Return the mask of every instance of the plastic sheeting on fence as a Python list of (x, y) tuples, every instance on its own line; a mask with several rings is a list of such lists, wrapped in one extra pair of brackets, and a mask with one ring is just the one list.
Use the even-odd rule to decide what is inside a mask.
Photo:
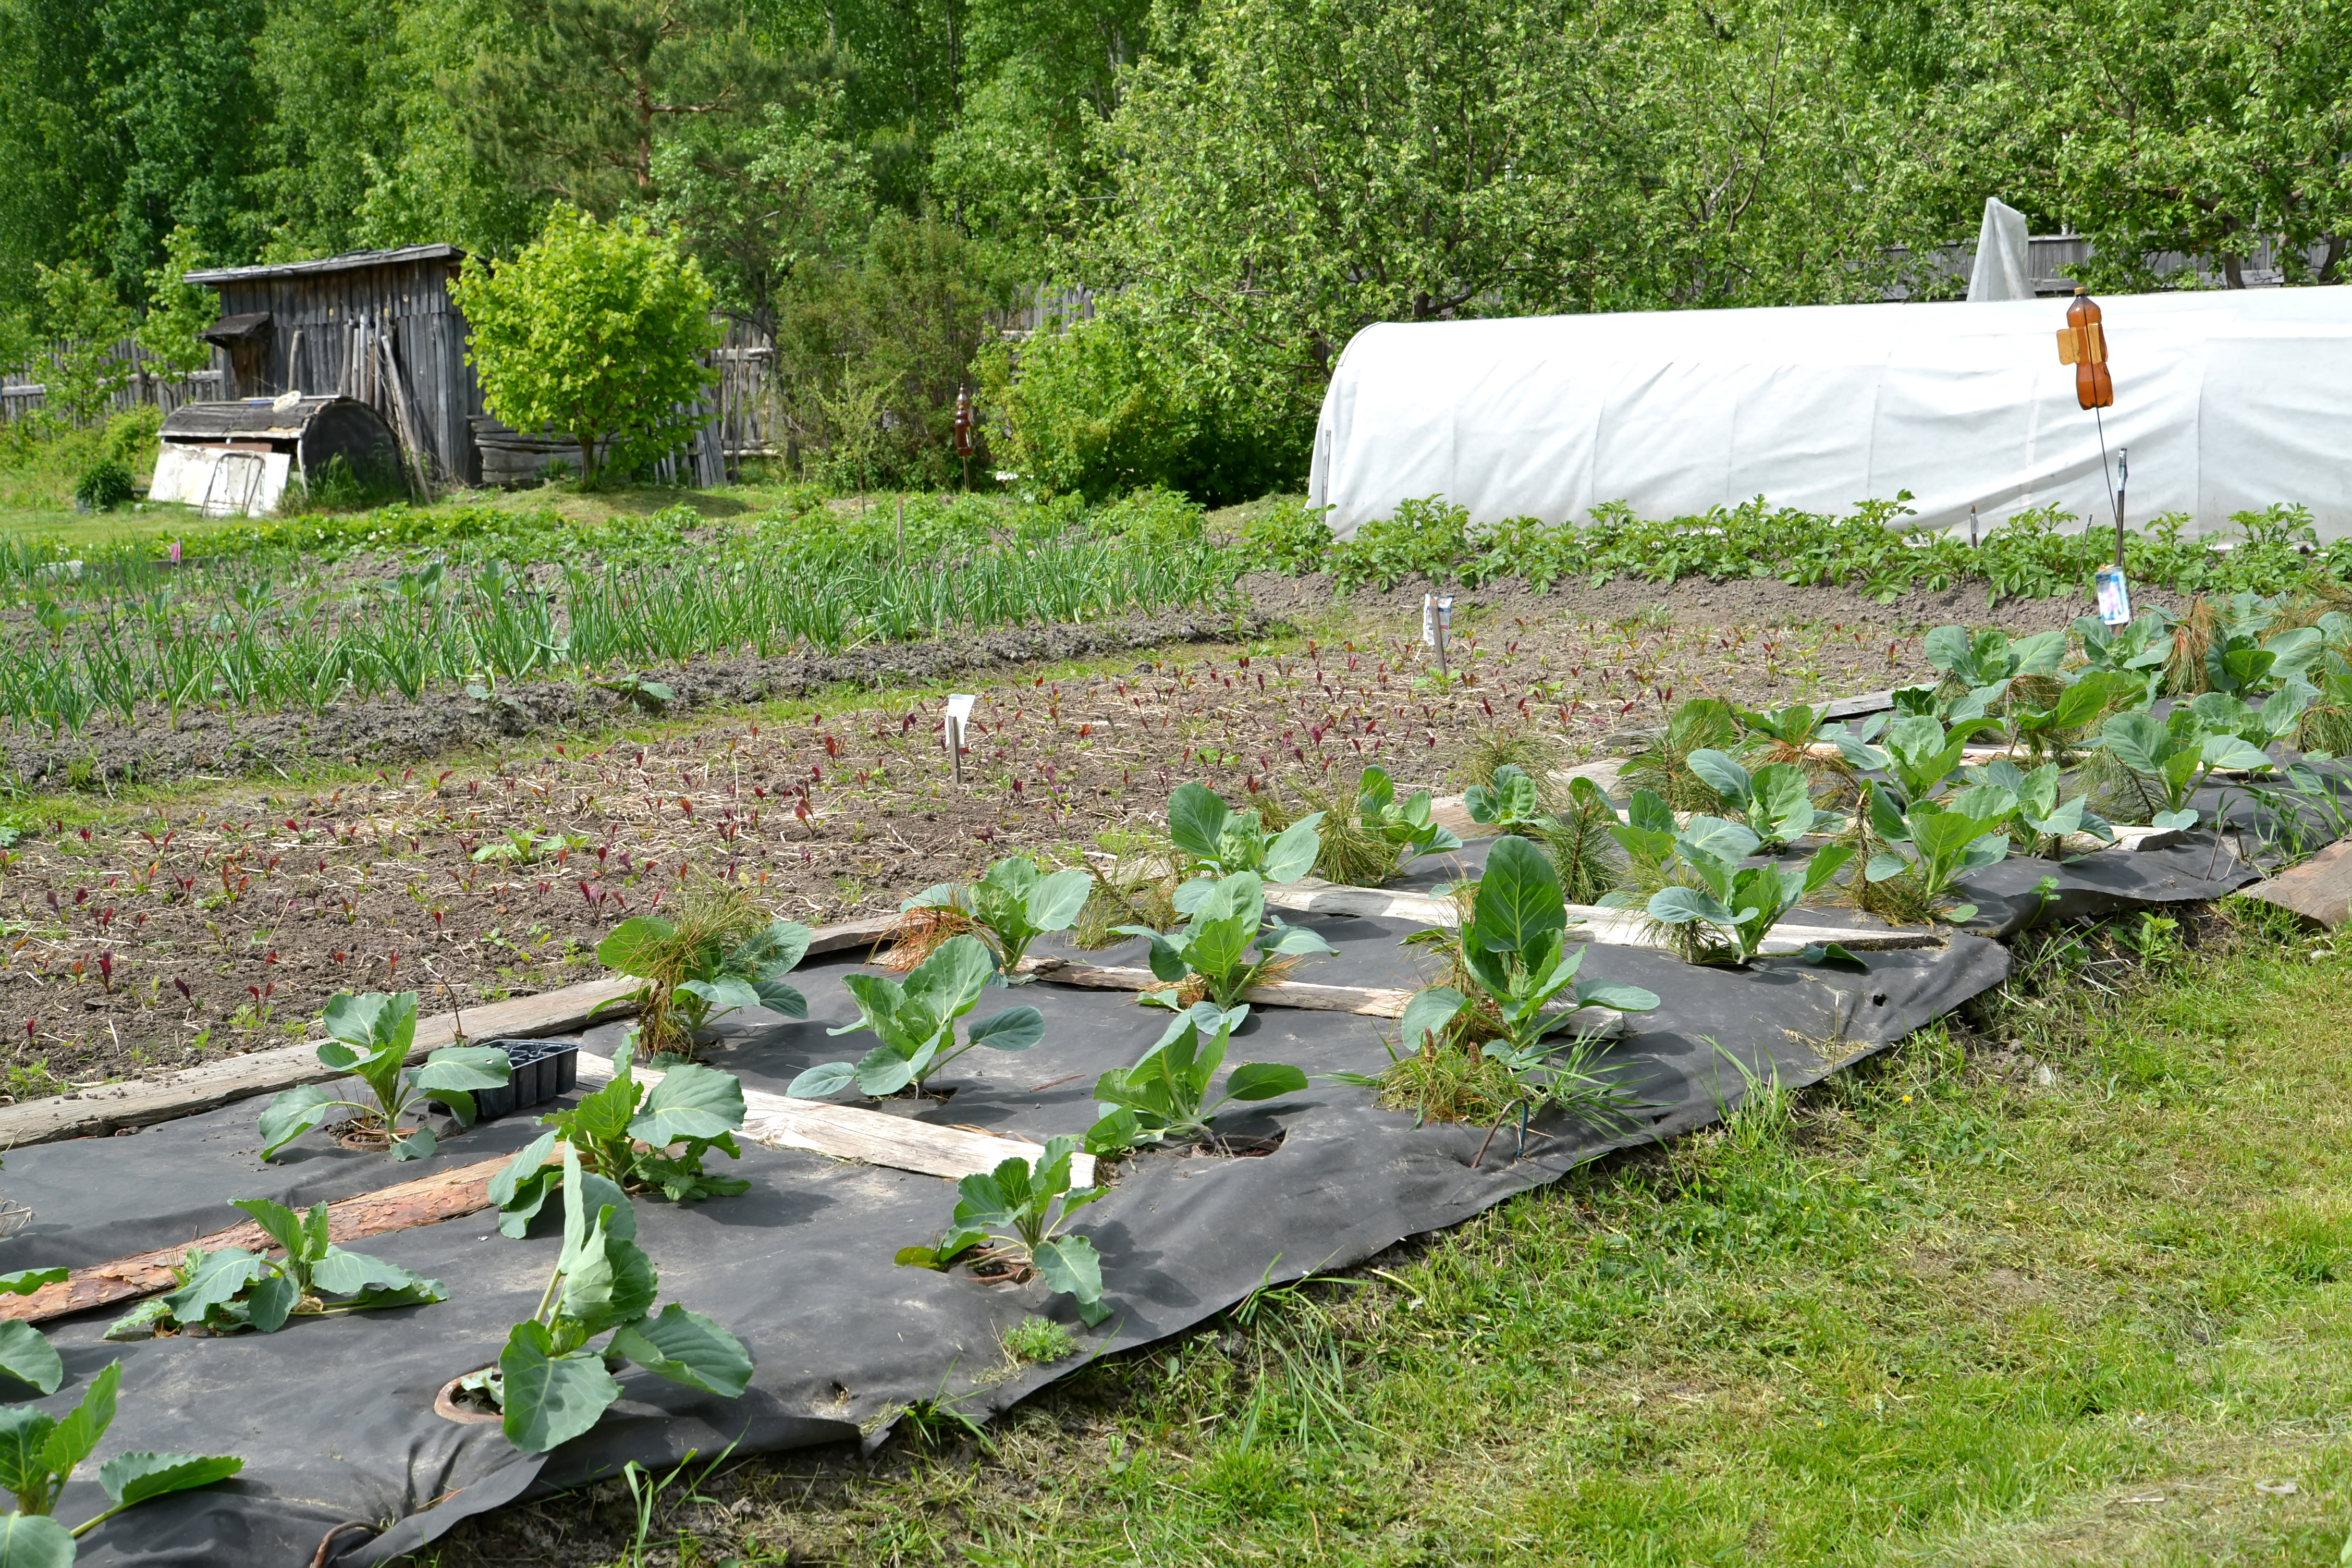
[[(1645, 519), (1694, 515), (1762, 495), (1771, 503), (1834, 513), (1908, 489), (1917, 526), (1966, 529), (1972, 505), (1988, 529), (2021, 510), (2056, 504), (2082, 517), (2109, 518), (2099, 424), (2075, 403), (2074, 370), (2060, 364), (2055, 342), (2066, 302), (2051, 300), (1676, 311), (1372, 325), (1347, 344), (1326, 395), (1314, 447), (1310, 491), (1341, 538), (1411, 498), (1438, 495), (1468, 508), (1475, 522), (1530, 515), (1553, 523), (1582, 521), (1595, 505), (1622, 500)], [(2103, 419), (2106, 452), (2130, 448), (2129, 514), (2189, 513), (2193, 535), (2222, 533), (2231, 513), (2285, 502), (2309, 507), (2324, 539), (2352, 533), (2352, 466), (2342, 460), (2352, 425), (2352, 288), (2309, 288), (2100, 297), (2116, 393)]]

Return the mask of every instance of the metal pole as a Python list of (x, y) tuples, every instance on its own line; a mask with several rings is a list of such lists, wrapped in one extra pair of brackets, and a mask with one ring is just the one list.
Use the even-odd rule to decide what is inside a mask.
[(2116, 541), (2115, 566), (2119, 574), (2125, 565), (2125, 538), (2126, 498), (2127, 488), (2127, 447), (2118, 447), (2116, 468), (2117, 475), (2115, 502), (2116, 532)]

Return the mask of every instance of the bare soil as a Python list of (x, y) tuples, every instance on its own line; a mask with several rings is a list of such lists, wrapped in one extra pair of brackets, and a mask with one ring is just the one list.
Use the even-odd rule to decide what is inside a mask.
[[(1018, 848), (1080, 863), (1105, 834), (1153, 826), (1174, 784), (1198, 777), (1237, 802), (1351, 783), (1363, 763), (1380, 762), (1406, 787), (1458, 788), (1465, 754), (1500, 730), (1542, 736), (1563, 763), (1624, 749), (1692, 695), (1777, 706), (1920, 679), (1918, 628), (1969, 616), (1966, 596), (1879, 605), (1772, 583), (1577, 589), (1541, 596), (1513, 584), (1459, 592), (1447, 680), (1420, 641), (1420, 587), (1358, 597), (1338, 632), (1231, 641), (1235, 621), (1205, 613), (990, 634), (954, 644), (872, 649), (830, 660), (716, 660), (656, 674), (709, 720), (644, 742), (611, 740), (618, 699), (562, 684), (516, 690), (520, 711), (464, 703), (358, 705), (315, 718), (211, 720), (184, 734), (89, 735), (109, 759), (139, 746), (142, 769), (248, 768), (271, 757), (362, 760), (377, 777), (333, 789), (247, 782), (172, 804), (118, 804), (81, 827), (58, 820), (6, 855), (0, 883), (0, 1026), (15, 1095), (172, 1068), (297, 1039), (334, 992), (415, 988), (461, 1005), (555, 987), (598, 973), (592, 948), (622, 917), (661, 909), (692, 876), (731, 878), (785, 917), (814, 922), (877, 910)], [(808, 717), (747, 706), (842, 683), (922, 689), (981, 668), (961, 785), (950, 778), (939, 694)], [(1254, 578), (1243, 636), (1333, 613), (1328, 583)], [(1053, 680), (1017, 666), (1154, 645), (1122, 673)], [(18, 735), (11, 763), (30, 778), (64, 771), (58, 751)], [(2014, 631), (2065, 623), (2076, 606), (2045, 602), (1999, 617)]]

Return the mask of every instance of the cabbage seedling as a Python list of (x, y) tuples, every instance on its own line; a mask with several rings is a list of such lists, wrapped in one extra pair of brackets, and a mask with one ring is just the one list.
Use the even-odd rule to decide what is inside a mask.
[(1176, 847), (1192, 860), (1190, 868), (1223, 876), (1241, 871), (1255, 872), (1269, 883), (1297, 881), (1311, 870), (1320, 851), (1321, 812), (1311, 813), (1272, 837), (1265, 833), (1256, 811), (1234, 812), (1223, 799), (1200, 783), (1188, 782), (1172, 792), (1169, 807), (1170, 836)]
[(1840, 819), (1814, 808), (1809, 782), (1802, 769), (1790, 763), (1768, 763), (1751, 773), (1724, 752), (1709, 749), (1693, 752), (1686, 761), (1691, 771), (1716, 791), (1725, 806), (1738, 812), (1761, 847), (1780, 847), (1816, 831), (1828, 831)]
[(436, 1147), (436, 1134), (426, 1126), (403, 1127), (402, 1119), (426, 1099), (445, 1103), (461, 1125), (470, 1125), (476, 1112), (471, 1091), (505, 1086), (512, 1070), (505, 1052), (494, 1047), (450, 1047), (435, 1051), (415, 1070), (404, 1068), (417, 1027), (417, 994), (409, 993), (337, 994), (328, 1002), (321, 1016), (331, 1038), (320, 1046), (317, 1056), (323, 1065), (359, 1079), (373, 1098), (368, 1100), (345, 1099), (336, 1085), (306, 1085), (274, 1097), (259, 1120), (264, 1161), (341, 1109), (355, 1111), (361, 1129), (383, 1133), (395, 1160), (427, 1157)]
[(2146, 681), (2131, 673), (2117, 671), (2091, 671), (2059, 693), (2047, 709), (2035, 710), (2011, 705), (2011, 722), (2018, 738), (2036, 758), (2063, 754), (2073, 742), (2072, 737), (2120, 700), (2128, 696), (2144, 700), (2147, 694)]
[(2005, 759), (1998, 759), (1973, 772), (1979, 784), (1956, 799), (1953, 806), (1973, 816), (1989, 816), (2004, 808), (2035, 850), (2045, 850), (2051, 859), (2060, 858), (2065, 837), (2083, 833), (2112, 845), (2116, 836), (2105, 819), (2090, 811), (2087, 795), (2061, 800), (2062, 770), (2057, 763), (2047, 763), (2029, 773)]
[(1307, 1078), (1300, 1068), (1284, 1064), (1247, 1063), (1234, 1068), (1216, 1099), (1210, 1099), (1213, 1081), (1225, 1057), (1231, 1033), (1248, 1016), (1246, 1005), (1226, 1009), (1203, 1001), (1181, 1015), (1144, 1057), (1131, 1068), (1109, 1070), (1099, 1077), (1093, 1094), (1103, 1115), (1087, 1133), (1086, 1150), (1108, 1157), (1170, 1141), (1214, 1140), (1209, 1123), (1228, 1103), (1261, 1101), (1307, 1089)]
[(1073, 1297), (1081, 1319), (1092, 1328), (1110, 1315), (1103, 1300), (1099, 1258), (1088, 1237), (1061, 1233), (1076, 1211), (1105, 1195), (1101, 1187), (1072, 1188), (1070, 1172), (1079, 1141), (1064, 1135), (1050, 1139), (1034, 1164), (1017, 1155), (1000, 1163), (992, 1173), (967, 1175), (959, 1182), (959, 1198), (950, 1228), (934, 1247), (906, 1247), (894, 1255), (897, 1264), (943, 1270), (984, 1244), (989, 1250), (971, 1262), (997, 1261), (1017, 1269), (1036, 1268), (1055, 1292)]
[[(2007, 858), (2011, 846), (2002, 823), (2009, 812), (1985, 785), (1967, 791), (1950, 808), (1922, 800), (1898, 815), (1894, 805), (1874, 787), (1869, 807), (1874, 829), (1890, 843), (1909, 848), (1910, 858), (1893, 850), (1874, 855), (1863, 872), (1868, 882), (1880, 883), (1908, 874), (1915, 879), (1919, 898), (1931, 904), (1948, 896), (1960, 876), (1998, 863)], [(1961, 903), (1941, 912), (1944, 918), (1958, 923), (1978, 912), (1974, 904)]]
[(1959, 626), (1945, 626), (1931, 630), (1923, 641), (1923, 652), (1928, 663), (1945, 675), (1949, 685), (1966, 688), (1976, 715), (2006, 695), (2012, 680), (2021, 676), (2057, 677), (2067, 648), (2067, 637), (2063, 629), (2042, 632), (2013, 641), (1998, 629), (1990, 628), (1971, 634)]
[(1855, 734), (1841, 731), (1832, 736), (1849, 763), (1857, 768), (1881, 772), (1893, 781), (1907, 803), (1929, 800), (1940, 793), (1960, 765), (1968, 742), (1981, 730), (2000, 728), (1999, 721), (1989, 718), (1965, 719), (1948, 728), (1933, 717), (1906, 713), (1896, 718), (1886, 731), (1884, 747), (1871, 745)]
[(373, 1257), (346, 1250), (329, 1242), (328, 1205), (320, 1202), (303, 1215), (268, 1199), (234, 1200), (285, 1253), (275, 1259), (235, 1247), (205, 1252), (191, 1248), (178, 1289), (146, 1302), (110, 1325), (104, 1337), (122, 1342), (200, 1326), (215, 1334), (248, 1330), (275, 1333), (295, 1316), (312, 1317), (427, 1304), (447, 1299), (442, 1285)]
[[(561, 1146), (564, 1243), (536, 1314), (513, 1327), (495, 1371), (467, 1383), (499, 1405), (506, 1437), (523, 1452), (544, 1453), (589, 1430), (624, 1391), (608, 1368), (625, 1360), (674, 1383), (730, 1399), (742, 1394), (754, 1368), (749, 1352), (726, 1327), (674, 1301), (650, 1316), (659, 1279), (652, 1260), (635, 1242), (635, 1220), (628, 1197), (615, 1184), (583, 1168), (576, 1149)], [(591, 1342), (609, 1331), (611, 1337), (601, 1351)]]
[(500, 1229), (510, 1237), (520, 1237), (562, 1181), (561, 1170), (549, 1163), (558, 1142), (575, 1151), (588, 1171), (630, 1192), (658, 1187), (674, 1202), (738, 1194), (751, 1187), (747, 1180), (705, 1174), (702, 1161), (714, 1150), (735, 1159), (741, 1153), (733, 1135), (741, 1127), (747, 1109), (739, 1079), (707, 1066), (682, 1063), (667, 1070), (649, 1087), (636, 1079), (633, 1053), (625, 1047), (615, 1053), (613, 1079), (572, 1108), (540, 1119), (550, 1130), (522, 1150), (490, 1183), (488, 1197), (501, 1209)]
[(955, 909), (969, 916), (988, 933), (1001, 971), (1008, 984), (1020, 984), (1030, 977), (1014, 973), (1035, 936), (1068, 930), (1076, 921), (1092, 891), (1092, 879), (1085, 870), (1066, 869), (1046, 875), (1029, 858), (1015, 856), (993, 863), (977, 882), (968, 885), (940, 884), (926, 889), (902, 905), (902, 911), (938, 907)]
[(70, 1531), (49, 1516), (74, 1471), (99, 1446), (113, 1419), (122, 1365), (116, 1361), (95, 1377), (77, 1408), (60, 1420), (30, 1407), (0, 1408), (0, 1487), (14, 1495), (17, 1511), (0, 1518), (0, 1563), (11, 1568), (69, 1568), (77, 1553), (76, 1541), (107, 1520), (142, 1501), (226, 1480), (243, 1469), (241, 1458), (132, 1452), (117, 1455), (100, 1466), (100, 1482), (113, 1505)]
[(901, 982), (880, 976), (849, 974), (843, 981), (861, 1007), (860, 1022), (827, 1032), (836, 1036), (868, 1028), (881, 1041), (856, 1064), (844, 1061), (821, 1064), (798, 1074), (786, 1091), (792, 1098), (822, 1099), (854, 1082), (863, 1093), (878, 1099), (911, 1086), (920, 1092), (932, 1074), (977, 1045), (1001, 1050), (1025, 1050), (1041, 1039), (1045, 1022), (1037, 1008), (1024, 1005), (1003, 1010), (971, 1026), (964, 1044), (956, 1044), (954, 1022), (972, 1010), (996, 971), (994, 957), (977, 937), (961, 933), (943, 943)]
[(1145, 1005), (1186, 1010), (1178, 988), (1196, 978), (1208, 999), (1221, 1007), (1232, 1007), (1285, 958), (1338, 952), (1314, 932), (1265, 916), (1263, 883), (1257, 875), (1246, 871), (1196, 884), (1203, 892), (1193, 900), (1186, 924), (1165, 935), (1144, 926), (1117, 926), (1118, 933), (1147, 937), (1150, 944), (1150, 966), (1156, 978), (1176, 988), (1142, 993)]
[[(1738, 863), (1757, 849), (1757, 837), (1743, 826), (1705, 816), (1694, 816), (1675, 840), (1675, 853), (1694, 875), (1698, 886), (1671, 885), (1654, 894), (1646, 907), (1650, 918), (1668, 929), (1715, 930), (1729, 939), (1728, 958), (1744, 964), (1758, 955), (1772, 927), (1804, 898), (1819, 890), (1853, 855), (1852, 846), (1833, 845), (1820, 849), (1802, 865), (1747, 867)], [(1685, 955), (1702, 961), (1714, 955), (1694, 942)]]
[(1660, 998), (1644, 988), (1618, 982), (1578, 979), (1589, 946), (1568, 946), (1565, 900), (1556, 871), (1541, 851), (1523, 838), (1507, 837), (1493, 846), (1468, 920), (1460, 930), (1461, 970), (1475, 989), (1475, 996), (1448, 984), (1423, 988), (1410, 998), (1400, 1026), (1402, 1040), (1415, 1049), (1427, 1036), (1447, 1030), (1469, 1009), (1474, 1009), (1500, 1033), (1481, 1048), (1487, 1058), (1518, 1064), (1515, 1076), (1539, 1063), (1566, 1041), (1546, 1043), (1571, 1028), (1575, 1010), (1592, 1005), (1627, 1013), (1656, 1008)]
[(2095, 615), (2080, 616), (2072, 623), (2089, 669), (2129, 673), (2151, 689), (2173, 654), (2172, 618), (2163, 610), (2145, 609), (2135, 620), (2121, 627), (2110, 627)]
[(2096, 743), (2147, 785), (2152, 785), (2162, 808), (2152, 813), (2151, 825), (2163, 831), (2194, 826), (2200, 815), (2189, 802), (2217, 768), (2264, 771), (2273, 766), (2272, 758), (2237, 733), (2210, 734), (2197, 711), (2191, 707), (2176, 707), (2164, 721), (2145, 711), (2116, 715), (2105, 723)]
[(1538, 789), (1533, 780), (1517, 765), (1506, 763), (1496, 769), (1491, 785), (1472, 784), (1465, 791), (1464, 803), (1470, 817), (1479, 825), (1494, 826), (1507, 833), (1534, 828), (1545, 820)]
[[(1423, 789), (1400, 802), (1390, 774), (1375, 763), (1363, 769), (1359, 787), (1358, 810), (1362, 826), (1389, 843), (1395, 851), (1399, 868), (1423, 855), (1447, 852), (1463, 847), (1459, 837), (1432, 820), (1430, 791)], [(1525, 773), (1507, 764), (1496, 773), (1496, 787), (1502, 787), (1504, 771)], [(1532, 798), (1532, 783), (1526, 793)], [(1475, 784), (1470, 794), (1480, 793)]]

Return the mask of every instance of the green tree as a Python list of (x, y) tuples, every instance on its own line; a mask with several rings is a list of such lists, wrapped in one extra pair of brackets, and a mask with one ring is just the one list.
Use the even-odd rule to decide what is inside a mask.
[(466, 80), (452, 86), (476, 153), (529, 189), (557, 195), (584, 209), (610, 216), (625, 204), (655, 197), (656, 152), (662, 141), (690, 124), (750, 123), (784, 80), (784, 65), (755, 38), (740, 7), (722, 0), (520, 0), (514, 10), (515, 43), (509, 48), (484, 54)]
[(1113, 214), (1068, 262), (1095, 285), (1118, 284), (1204, 401), (1309, 414), (1347, 340), (1367, 324), (1582, 310), (1793, 303), (1868, 297), (1901, 273), (1887, 247), (1920, 235), (1888, 193), (1908, 142), (1840, 54), (1843, 29), (1799, 0), (1450, 0), (1366, 7), (1338, 0), (1211, 0), (1188, 22), (1163, 12), (1163, 47), (1134, 68), (1104, 140), (1118, 182)]
[(472, 328), (470, 354), (489, 410), (518, 430), (567, 430), (579, 446), (584, 483), (594, 487), (612, 467), (628, 470), (676, 448), (689, 437), (697, 422), (693, 405), (712, 378), (700, 357), (720, 340), (710, 315), (713, 296), (696, 262), (635, 220), (603, 224), (575, 209), (559, 205), (538, 240), (495, 270), (470, 258), (451, 293)]
[(186, 228), (176, 228), (167, 239), (165, 262), (147, 276), (149, 308), (135, 334), (141, 348), (176, 374), (184, 376), (210, 363), (211, 349), (197, 334), (218, 319), (219, 297), (213, 289), (184, 282), (184, 274), (207, 264), (194, 234)]
[(2152, 258), (2168, 250), (2203, 259), (2231, 286), (2242, 283), (2245, 257), (2267, 241), (2283, 238), (2290, 279), (2315, 273), (2301, 253), (2320, 247), (2317, 281), (2341, 280), (2352, 222), (2352, 13), (2328, 0), (2287, 0), (2274, 6), (2244, 0), (2062, 0), (2048, 7), (1986, 0), (1932, 109), (1941, 132), (1963, 151), (1952, 182), (1977, 197), (1994, 190), (2049, 224), (2066, 224), (2092, 238), (2095, 257), (2080, 274), (2095, 287), (2145, 289), (2161, 285)]
[[(875, 482), (919, 485), (944, 484), (957, 469), (950, 447), (956, 394), (971, 382), (980, 348), (993, 337), (992, 317), (1009, 306), (1014, 285), (1003, 251), (939, 218), (885, 211), (873, 226), (862, 250), (848, 263), (806, 269), (779, 303), (775, 368), (782, 411), (803, 447), (846, 458), (854, 452)], [(863, 430), (845, 427), (842, 417), (869, 395), (876, 398), (884, 436), (866, 447)], [(854, 467), (841, 477), (857, 479)]]
[(45, 410), (54, 420), (77, 427), (89, 424), (103, 411), (110, 398), (127, 384), (131, 370), (127, 359), (115, 357), (116, 347), (133, 330), (134, 317), (118, 298), (111, 281), (95, 275), (86, 263), (74, 259), (56, 268), (38, 269), (44, 303), (40, 325), (52, 344), (52, 360), (45, 373)]
[(654, 218), (700, 260), (726, 309), (772, 331), (779, 298), (804, 271), (856, 255), (875, 209), (873, 186), (866, 157), (845, 134), (839, 84), (820, 83), (804, 104), (769, 106), (761, 121), (739, 137), (675, 139), (656, 153), (656, 177), (662, 195), (653, 209)]

